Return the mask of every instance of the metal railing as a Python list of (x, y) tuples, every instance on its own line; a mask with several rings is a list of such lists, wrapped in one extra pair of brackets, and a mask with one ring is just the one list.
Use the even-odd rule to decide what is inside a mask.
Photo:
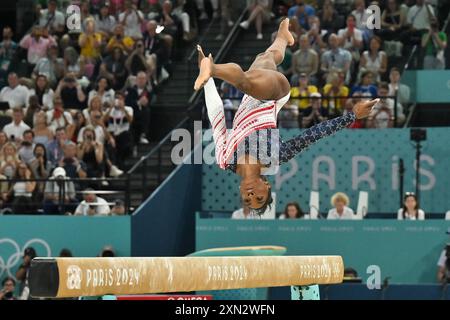
[[(88, 204), (92, 207), (107, 205), (111, 208), (119, 203), (123, 205), (125, 214), (130, 211), (130, 204), (128, 200), (129, 190), (122, 187), (128, 183), (128, 178), (52, 178), (42, 179), (22, 179), (18, 178), (6, 179), (0, 179), (0, 190), (1, 194), (0, 207), (0, 214), (57, 214), (64, 215), (69, 211), (72, 215), (75, 209), (83, 200), (84, 194), (94, 194), (106, 200), (106, 204), (102, 202), (96, 202)], [(13, 189), (17, 183), (28, 183), (30, 182), (35, 183), (33, 190), (18, 192)], [(51, 213), (45, 211), (46, 205), (50, 205), (50, 201), (54, 208)], [(109, 183), (107, 187), (101, 184), (105, 182)]]
[[(192, 94), (188, 101), (188, 107), (186, 111), (186, 116), (159, 142), (149, 153), (144, 156), (126, 173), (128, 184), (127, 188), (132, 189), (130, 185), (132, 180), (132, 176), (141, 170), (141, 176), (140, 189), (142, 202), (146, 199), (149, 194), (148, 189), (148, 177), (151, 172), (156, 173), (156, 184), (158, 185), (163, 182), (163, 167), (165, 167), (162, 160), (163, 148), (169, 146), (173, 143), (171, 140), (172, 132), (177, 129), (186, 129), (192, 133), (193, 129), (193, 121), (196, 117), (195, 112), (199, 107), (203, 108), (203, 105), (197, 104), (201, 96), (200, 90)], [(218, 52), (214, 58), (217, 63), (221, 61), (229, 50), (231, 43), (235, 40), (239, 33), (240, 29), (239, 25), (242, 21), (247, 11), (246, 9), (240, 16), (231, 30), (228, 34)], [(197, 50), (195, 47), (187, 59), (188, 67), (188, 73), (192, 79), (198, 71), (197, 62)], [(200, 39), (199, 44), (202, 45), (208, 32)], [(150, 159), (156, 157), (156, 164), (150, 164)], [(206, 30), (210, 30), (214, 22), (213, 20)], [(171, 164), (175, 168), (175, 164)]]
[[(369, 97), (359, 96), (355, 97), (349, 96), (323, 96), (320, 98), (322, 102), (321, 106), (327, 110), (328, 114), (334, 117), (339, 115), (345, 108), (345, 104), (348, 99), (366, 99)], [(392, 99), (394, 102), (393, 114), (394, 120), (394, 127), (398, 127), (398, 109), (397, 111), (398, 103), (398, 96), (390, 96), (380, 97), (378, 96), (374, 98)], [(312, 99), (309, 97), (291, 97), (289, 101), (302, 101), (307, 100), (308, 102)], [(223, 99), (234, 100), (241, 100), (241, 98), (232, 97), (228, 97), (224, 96)], [(280, 112), (287, 109), (285, 105)], [(336, 108), (339, 104), (340, 108)], [(332, 104), (335, 107), (331, 107)], [(299, 118), (301, 115), (299, 113)], [(372, 99), (372, 97), (369, 98)]]

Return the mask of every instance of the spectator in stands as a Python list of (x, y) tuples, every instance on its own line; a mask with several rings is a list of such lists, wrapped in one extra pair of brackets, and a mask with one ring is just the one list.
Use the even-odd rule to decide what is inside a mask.
[(112, 51), (112, 53), (105, 58), (102, 62), (100, 66), (100, 76), (108, 79), (112, 86), (113, 90), (120, 90), (124, 85), (125, 81), (127, 77), (127, 71), (125, 65), (125, 57), (123, 52), (121, 48), (115, 47)]
[(313, 93), (317, 93), (318, 91), (317, 87), (309, 84), (309, 79), (306, 73), (301, 73), (298, 79), (298, 86), (291, 88), (291, 104), (297, 105), (300, 111), (306, 109), (309, 105), (309, 98)]
[(95, 17), (95, 24), (97, 28), (97, 32), (98, 32), (102, 35), (102, 39), (106, 39), (109, 40), (113, 34), (114, 27), (116, 26), (116, 18), (114, 18), (114, 16), (110, 14), (109, 9), (109, 4), (107, 1), (103, 1), (101, 5), (99, 15), (98, 13)]
[(292, 203), (288, 203), (285, 208), (284, 213), (279, 216), (279, 219), (304, 219), (305, 215), (297, 202), (290, 202)]
[(50, 110), (46, 112), (47, 118), (47, 122), (48, 126), (52, 131), (56, 131), (57, 128), (63, 127), (67, 127), (73, 123), (73, 119), (69, 111), (65, 111), (65, 110), (62, 98), (61, 98), (57, 94), (54, 99), (54, 109)]
[(101, 257), (114, 257), (116, 256), (115, 251), (113, 247), (109, 245), (108, 245), (104, 247), (99, 255)]
[(349, 91), (348, 87), (344, 85), (344, 80), (345, 76), (343, 73), (333, 72), (328, 76), (330, 83), (327, 83), (323, 88), (323, 93), (325, 98), (322, 105), (327, 109), (329, 114), (334, 116), (343, 114), (342, 113), (345, 105), (346, 99), (349, 95)]
[(56, 167), (60, 161), (64, 158), (64, 153), (63, 149), (65, 145), (66, 144), (70, 141), (67, 136), (66, 128), (64, 127), (60, 127), (55, 130), (55, 135), (54, 140), (49, 143), (47, 149), (47, 156), (49, 160), (52, 164), (52, 167)]
[[(47, 153), (45, 145), (39, 143), (35, 145), (34, 152), (33, 151), (34, 157), (29, 166), (32, 173), (35, 179), (47, 179), (50, 175), (51, 170), (52, 166), (51, 162), (47, 158)], [(45, 187), (45, 182), (37, 182), (36, 189), (36, 196), (35, 198), (37, 202), (41, 202), (43, 199), (43, 195)]]
[(247, 30), (251, 24), (255, 23), (257, 34), (257, 40), (263, 40), (263, 35), (262, 31), (263, 23), (270, 21), (270, 15), (269, 0), (253, 0), (249, 2), (249, 16), (247, 20), (243, 21), (240, 25), (243, 29)]
[(361, 81), (359, 85), (354, 85), (351, 91), (352, 96), (355, 93), (360, 93), (364, 96), (373, 98), (377, 97), (377, 88), (374, 84), (374, 77), (372, 72), (370, 71), (364, 71), (361, 75)]
[(161, 32), (164, 34), (164, 38), (170, 48), (172, 48), (174, 42), (177, 43), (180, 41), (183, 35), (181, 22), (176, 15), (173, 14), (173, 6), (171, 1), (165, 0), (162, 6), (162, 11), (160, 15), (154, 18), (159, 24), (159, 25), (164, 26), (164, 30)]
[(309, 19), (310, 29), (307, 33), (308, 39), (310, 41), (308, 41), (310, 48), (320, 55), (327, 46), (323, 39), (327, 34), (326, 30), (321, 29), (321, 22), (318, 17), (314, 16), (310, 16)]
[(291, 83), (298, 83), (296, 81), (300, 74), (306, 73), (311, 83), (316, 84), (317, 82), (316, 73), (317, 75), (319, 64), (319, 58), (318, 54), (314, 50), (310, 48), (309, 39), (308, 35), (304, 34), (305, 35), (300, 36), (299, 43), (299, 50), (294, 53), (292, 59), (292, 69), (293, 75), (291, 79)]
[(33, 129), (34, 137), (33, 142), (37, 144), (38, 143), (40, 143), (46, 146), (53, 140), (54, 136), (52, 129), (50, 129), (47, 125), (47, 116), (45, 112), (41, 111), (36, 114), (34, 118), (34, 125)]
[(1, 151), (6, 143), (7, 143), (9, 139), (8, 138), (8, 137), (4, 131), (0, 131), (0, 153)]
[(3, 81), (6, 80), (6, 75), (10, 68), (11, 63), (15, 56), (18, 47), (17, 43), (13, 39), (13, 32), (11, 27), (7, 26), (3, 28), (3, 38), (0, 44), (0, 88), (3, 87)]
[[(94, 20), (94, 18), (91, 14), (91, 7), (90, 2), (95, 2), (95, 0), (94, 1), (90, 0), (81, 0), (80, 3), (80, 13), (82, 28), (83, 31), (85, 31), (86, 27), (87, 21), (92, 20)], [(123, 2), (122, 0), (119, 1)]]
[(131, 0), (125, 0), (125, 11), (119, 14), (118, 19), (120, 24), (124, 25), (124, 30), (125, 36), (132, 38), (133, 40), (142, 39), (141, 26), (144, 22), (144, 16), (142, 12), (137, 9), (136, 5), (133, 4)]
[(24, 251), (23, 260), (22, 264), (21, 264), (16, 272), (15, 276), (19, 284), (19, 300), (29, 300), (29, 285), (28, 281), (31, 262), (37, 255), (36, 250), (32, 247), (27, 247)]
[(108, 142), (110, 142), (110, 138), (112, 138), (106, 129), (101, 112), (97, 110), (91, 110), (90, 115), (91, 122), (89, 125), (81, 127), (81, 128), (78, 132), (78, 134), (76, 142), (81, 144), (84, 140), (84, 133), (87, 128), (91, 129), (95, 131), (96, 141), (103, 145)]
[(153, 77), (157, 80), (161, 74), (163, 66), (167, 64), (169, 60), (169, 53), (171, 49), (168, 49), (164, 41), (157, 32), (157, 21), (152, 20), (147, 23), (146, 30), (143, 35), (144, 47), (144, 54), (146, 58), (147, 64), (151, 70), (157, 70), (157, 76)]
[(17, 300), (17, 296), (16, 298), (15, 293), (16, 282), (13, 277), (7, 277), (2, 280), (2, 289), (0, 292), (0, 300)]
[[(58, 163), (59, 167), (64, 168), (66, 176), (72, 179), (82, 179), (87, 177), (87, 168), (86, 164), (82, 160), (77, 157), (77, 145), (70, 141), (65, 144), (63, 149), (64, 153), (63, 159)], [(78, 182), (74, 184), (78, 187)]]
[[(67, 138), (71, 141), (75, 143), (78, 143), (78, 139), (79, 133), (85, 126), (91, 124), (89, 123), (88, 123), (84, 115), (84, 112), (77, 111), (74, 116), (73, 119), (73, 123), (67, 127)], [(98, 98), (94, 98), (93, 101), (99, 100)], [(87, 109), (83, 110), (84, 111)]]
[(133, 108), (133, 118), (134, 116), (133, 127), (134, 141), (137, 146), (138, 143), (145, 144), (149, 144), (148, 140), (150, 124), (150, 104), (153, 96), (152, 92), (148, 89), (150, 85), (149, 84), (147, 74), (144, 72), (139, 72), (136, 79), (136, 85), (132, 88), (128, 88), (125, 104)]
[(36, 115), (42, 110), (42, 108), (39, 104), (39, 100), (37, 96), (35, 95), (34, 95), (29, 97), (28, 106), (25, 113), (23, 121), (30, 127), (32, 127), (34, 123)]
[[(439, 283), (445, 284), (450, 282), (450, 244), (447, 244), (445, 249), (441, 252), (437, 265), (438, 267), (437, 275), (437, 279)], [(446, 234), (450, 235), (450, 227), (446, 232)]]
[(363, 52), (361, 58), (359, 71), (362, 73), (367, 70), (372, 72), (376, 81), (379, 82), (387, 70), (388, 60), (386, 53), (380, 49), (382, 45), (381, 39), (377, 36), (373, 36), (370, 41), (370, 49)]
[(125, 205), (123, 201), (119, 199), (120, 200), (115, 200), (113, 208), (111, 210), (111, 215), (114, 216), (122, 216), (126, 214), (125, 209)]
[[(83, 121), (79, 123), (79, 129), (85, 125), (90, 124), (92, 124), (93, 120), (92, 118), (91, 120), (91, 112), (94, 111), (98, 111), (102, 114), (104, 110), (107, 110), (110, 106), (114, 105), (115, 100), (115, 94), (111, 103), (112, 104), (106, 103), (102, 106), (102, 101), (100, 97), (98, 96), (94, 96), (90, 101), (87, 108), (82, 111)], [(77, 136), (78, 138), (78, 134), (79, 130), (77, 130)]]
[(64, 51), (63, 57), (64, 65), (64, 75), (68, 75), (70, 73), (74, 75), (76, 79), (80, 78), (82, 74), (82, 69), (84, 62), (84, 61), (80, 59), (78, 52), (76, 51), (74, 47), (68, 46), (70, 47), (65, 48)]
[(360, 51), (363, 47), (363, 32), (356, 27), (356, 18), (351, 14), (347, 16), (347, 27), (338, 31), (338, 37), (340, 37), (341, 44), (342, 48), (348, 50), (351, 54), (353, 63), (358, 63), (360, 59)]
[(407, 106), (410, 102), (410, 89), (407, 85), (400, 83), (401, 78), (401, 74), (399, 69), (396, 67), (392, 67), (394, 68), (391, 68), (389, 77), (390, 81), (389, 86), (389, 96), (397, 96), (397, 98), (398, 102), (402, 104), (403, 106)]
[(89, 188), (84, 191), (84, 199), (77, 207), (74, 213), (74, 215), (92, 216), (96, 215), (100, 215), (107, 216), (111, 214), (111, 210), (106, 200), (96, 195), (95, 190)]
[[(88, 99), (88, 105), (90, 109), (91, 107), (91, 103), (94, 97), (99, 97), (100, 99), (100, 106), (104, 108), (102, 109), (107, 109), (112, 105), (114, 104), (115, 94), (114, 90), (110, 87), (109, 80), (105, 77), (99, 77), (95, 88), (89, 92)], [(101, 111), (101, 108), (98, 110)], [(85, 117), (87, 116), (85, 113)]]
[(63, 106), (68, 109), (82, 110), (85, 104), (86, 96), (83, 91), (80, 84), (77, 80), (75, 73), (69, 73), (60, 81), (58, 86), (55, 92), (55, 96), (59, 96), (62, 101)]
[(423, 65), (424, 69), (445, 69), (445, 60), (444, 51), (447, 46), (447, 36), (445, 32), (439, 30), (439, 24), (437, 18), (432, 18), (430, 26), (429, 31), (422, 36), (422, 47), (425, 51), (424, 61)]
[(36, 182), (34, 177), (29, 167), (24, 162), (20, 162), (16, 170), (15, 176), (14, 178), (20, 180), (13, 183), (11, 190), (10, 196), (12, 200), (12, 210), (14, 214), (30, 214), (34, 213), (36, 209), (32, 198), (34, 192), (36, 188)]
[(148, 73), (152, 77), (157, 78), (156, 71), (157, 73), (156, 59), (150, 58), (152, 57), (147, 58), (144, 53), (145, 53), (144, 44), (143, 40), (139, 40), (135, 42), (135, 47), (133, 51), (126, 60), (125, 65), (128, 72), (131, 76), (136, 76), (139, 72), (143, 71)]
[(80, 133), (82, 137), (77, 149), (77, 158), (81, 160), (86, 166), (86, 173), (88, 177), (93, 178), (101, 178), (104, 174), (105, 165), (104, 154), (105, 150), (103, 144), (96, 140), (96, 130), (91, 126), (86, 126)]
[(53, 109), (54, 92), (51, 88), (46, 75), (44, 74), (39, 74), (36, 78), (34, 84), (34, 88), (29, 90), (28, 96), (37, 96), (39, 104), (45, 111)]
[(352, 209), (348, 207), (349, 203), (349, 199), (347, 195), (345, 193), (339, 192), (335, 194), (334, 194), (331, 199), (331, 204), (334, 208), (330, 210), (329, 210), (327, 218), (329, 220), (344, 220), (349, 219), (349, 220), (353, 219), (354, 215), (354, 213)]
[(95, 16), (96, 28), (97, 32), (98, 32), (102, 35), (102, 39), (104, 39), (109, 40), (112, 35), (113, 35), (113, 31), (116, 25), (116, 20), (114, 16), (110, 14), (109, 9), (110, 9), (109, 4), (107, 1), (103, 1), (101, 5), (99, 14)]
[[(331, 34), (328, 39), (329, 45), (329, 50), (325, 51), (322, 55), (321, 60), (321, 70), (325, 79), (327, 79), (329, 73), (335, 71), (342, 72), (346, 75), (345, 80), (347, 84), (350, 80), (350, 66), (352, 61), (352, 57), (351, 53), (347, 50), (339, 47), (339, 37), (335, 34)], [(327, 83), (331, 81), (326, 80)]]
[[(65, 69), (65, 62), (63, 58), (59, 57), (59, 50), (57, 44), (51, 44), (47, 51), (47, 56), (39, 59), (36, 64), (33, 70), (31, 77), (37, 81), (38, 76), (45, 76), (49, 86), (54, 87), (57, 83), (57, 79), (59, 79), (63, 76)], [(34, 88), (37, 89), (37, 86)]]
[(399, 0), (388, 0), (387, 5), (383, 11), (381, 18), (381, 25), (382, 29), (378, 30), (378, 34), (385, 40), (389, 41), (393, 40), (400, 39), (402, 31), (406, 30), (405, 29), (406, 19), (405, 11), (400, 8)]
[(133, 108), (125, 105), (125, 95), (121, 92), (116, 92), (116, 98), (115, 105), (110, 107), (105, 113), (104, 122), (107, 123), (107, 129), (114, 139), (116, 152), (115, 157), (117, 165), (121, 168), (125, 168), (125, 160), (130, 153), (133, 140), (130, 130), (130, 128), (133, 124), (134, 118), (134, 113)]
[(10, 179), (14, 178), (15, 173), (20, 162), (17, 152), (17, 148), (15, 144), (11, 142), (5, 144), (0, 152), (0, 174), (5, 176)]
[(324, 0), (322, 7), (319, 11), (317, 16), (319, 17), (321, 24), (322, 29), (325, 30), (329, 33), (336, 33), (340, 29), (343, 24), (343, 19), (338, 13), (334, 6), (333, 0)]
[(124, 32), (124, 28), (122, 24), (117, 24), (114, 29), (114, 34), (110, 39), (107, 45), (106, 50), (107, 53), (111, 53), (113, 52), (115, 48), (119, 48), (124, 54), (129, 52), (133, 49), (134, 41), (131, 37), (127, 36), (125, 36)]
[(396, 122), (398, 126), (403, 124), (405, 120), (405, 116), (404, 114), (402, 105), (397, 101), (397, 105), (394, 100), (390, 98), (387, 98), (389, 93), (389, 88), (387, 82), (383, 82), (379, 84), (378, 92), (378, 96), (381, 98), (379, 103), (375, 105), (371, 114), (367, 120), (369, 127), (384, 128), (393, 127), (395, 119), (395, 113), (394, 109), (396, 108), (397, 115), (397, 122)]
[(310, 96), (310, 106), (302, 111), (302, 128), (309, 128), (324, 121), (328, 120), (328, 110), (322, 106), (322, 101), (320, 93), (312, 93)]
[(400, 220), (425, 220), (425, 215), (424, 211), (420, 208), (415, 194), (410, 192), (406, 192), (404, 198), (404, 204), (403, 208), (399, 209), (397, 213), (397, 219)]
[(70, 249), (64, 248), (62, 249), (61, 250), (59, 256), (60, 257), (64, 258), (68, 258), (73, 257), (73, 255)]
[(26, 106), (28, 101), (28, 92), (27, 88), (19, 83), (19, 78), (15, 72), (8, 73), (8, 86), (5, 86), (0, 92), (0, 102), (8, 102), (10, 109), (14, 109), (14, 108), (18, 107), (22, 108)]
[(416, 4), (409, 8), (406, 19), (408, 25), (410, 29), (408, 39), (413, 43), (420, 43), (420, 39), (424, 33), (428, 32), (431, 25), (432, 19), (435, 15), (433, 7), (429, 4), (424, 2), (426, 0), (416, 0)]
[(27, 50), (27, 61), (32, 71), (39, 59), (43, 58), (47, 56), (47, 51), (52, 45), (56, 45), (56, 41), (53, 37), (48, 35), (48, 31), (46, 28), (42, 28), (38, 26), (34, 26), (31, 34), (25, 35), (20, 42), (20, 45), (22, 48)]
[(47, 181), (45, 185), (44, 196), (44, 214), (48, 215), (65, 214), (73, 212), (78, 202), (76, 195), (75, 186), (73, 182), (70, 178), (66, 176), (66, 173), (64, 169), (58, 166), (53, 172), (52, 177)]
[[(48, 28), (49, 34), (54, 35), (60, 35), (64, 33), (65, 23), (65, 17), (63, 13), (57, 10), (57, 0), (49, 0), (47, 4), (47, 8), (48, 9), (38, 10), (39, 14), (38, 19), (39, 17), (39, 26), (43, 27)], [(40, 4), (38, 8), (40, 9)]]
[(95, 64), (97, 62), (101, 55), (102, 35), (96, 31), (95, 20), (87, 20), (86, 23), (85, 32), (81, 33), (79, 37), (78, 42), (81, 50), (80, 57), (84, 63), (91, 63)]
[(30, 127), (23, 121), (24, 115), (23, 109), (20, 107), (15, 107), (13, 110), (13, 121), (10, 123), (4, 126), (3, 130), (6, 134), (9, 140), (18, 143), (16, 144), (20, 144), (23, 134), (25, 131), (30, 129)]
[(315, 9), (309, 5), (304, 3), (304, 0), (295, 0), (295, 5), (291, 7), (288, 11), (288, 17), (293, 19), (294, 29), (296, 34), (299, 35), (310, 29), (308, 22), (308, 17), (315, 15)]
[(28, 165), (29, 164), (34, 160), (34, 156), (33, 152), (35, 147), (34, 138), (34, 132), (30, 129), (25, 131), (24, 131), (20, 145), (18, 150), (18, 154), (20, 158), (24, 163)]

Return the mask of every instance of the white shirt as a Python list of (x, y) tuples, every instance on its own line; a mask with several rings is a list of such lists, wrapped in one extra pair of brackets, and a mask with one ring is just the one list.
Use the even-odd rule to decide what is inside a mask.
[[(54, 91), (51, 89), (49, 89), (43, 96), (43, 106), (44, 106), (48, 107), (49, 111), (53, 109), (53, 105)], [(35, 89), (30, 89), (29, 92), (29, 97), (30, 97), (37, 94), (36, 93)], [(29, 106), (29, 102), (28, 100), (26, 105), (27, 107)]]
[[(94, 127), (96, 139), (96, 142), (100, 143), (104, 145), (105, 143), (105, 136), (103, 128), (99, 125), (98, 125)], [(80, 143), (84, 141), (83, 136), (86, 127), (82, 127), (79, 132), (77, 139), (77, 142)]]
[[(113, 106), (115, 101), (115, 91), (112, 89), (109, 90), (104, 92), (103, 97), (102, 95), (101, 100), (102, 104), (106, 102)], [(88, 99), (88, 105), (90, 105), (91, 101), (94, 97), (98, 96), (98, 92), (96, 90), (92, 90), (89, 92)]]
[(329, 210), (327, 218), (329, 220), (350, 220), (354, 219), (354, 211), (350, 208), (346, 206), (344, 206), (343, 214), (341, 215), (338, 214), (336, 208)]
[[(125, 115), (124, 112), (119, 109), (113, 108), (111, 112), (110, 113), (110, 117), (107, 126), (107, 130), (115, 136), (117, 136), (126, 131), (130, 131), (130, 124), (127, 120)], [(130, 106), (125, 106), (125, 109), (130, 116), (133, 117), (133, 108), (129, 107)]]
[[(97, 204), (93, 206), (97, 209), (95, 209), (95, 215), (109, 215), (111, 211), (109, 206), (106, 200), (102, 198), (97, 196), (95, 201), (93, 202)], [(80, 215), (87, 216), (90, 204), (84, 200), (83, 200), (77, 207), (74, 213), (74, 215)]]
[[(390, 98), (386, 98), (384, 103), (388, 110), (393, 118), (394, 116), (395, 101)], [(397, 101), (397, 118), (400, 119), (404, 119), (405, 117), (403, 110), (403, 108), (399, 101), (398, 103)], [(374, 116), (381, 108), (381, 103), (383, 103), (383, 101), (380, 103), (376, 104), (372, 110), (371, 115), (372, 116)], [(376, 118), (377, 120), (384, 119), (384, 116), (379, 116), (382, 114), (380, 113)], [(389, 117), (386, 119), (389, 120)]]
[(21, 122), (19, 125), (16, 125), (13, 120), (13, 122), (7, 125), (3, 128), (3, 132), (4, 131), (10, 140), (13, 135), (16, 138), (22, 139), (23, 134), (25, 131), (30, 129), (30, 127), (22, 121)]
[[(138, 10), (137, 11), (133, 10), (131, 14), (129, 14), (125, 20), (125, 26), (124, 28), (125, 32), (125, 36), (128, 36), (134, 38), (142, 38), (142, 34), (141, 27), (138, 17), (136, 13), (140, 16), (141, 19), (144, 19), (144, 16), (142, 12)], [(119, 16), (119, 21), (122, 22), (126, 14), (126, 12), (122, 12)]]
[(260, 217), (256, 215), (249, 214), (246, 216), (245, 217), (243, 208), (237, 210), (232, 213), (231, 219), (260, 219)]
[[(424, 6), (426, 5), (420, 6), (415, 5), (411, 7), (410, 8), (407, 15), (407, 23), (412, 25), (414, 28), (418, 30), (427, 29), (430, 27), (430, 22), (427, 10), (428, 9)], [(434, 15), (434, 11), (433, 7), (428, 5), (428, 7), (433, 15)]]
[(57, 119), (53, 119), (54, 110), (50, 110), (46, 112), (47, 116), (47, 121), (49, 129), (51, 129), (55, 134), (56, 129), (60, 127), (65, 127), (73, 123), (73, 119), (70, 113), (71, 112), (64, 111), (64, 115), (67, 120), (67, 124), (63, 116)]
[[(418, 212), (418, 220), (425, 220), (425, 214), (423, 210), (421, 209), (419, 209)], [(398, 210), (398, 214), (397, 219), (399, 220), (403, 220), (403, 208), (402, 208)], [(406, 216), (405, 220), (417, 220), (415, 216), (409, 216), (408, 212), (406, 210), (405, 215)]]
[(11, 109), (15, 108), (16, 107), (22, 107), (24, 108), (28, 103), (28, 98), (29, 94), (28, 90), (25, 86), (21, 85), (17, 85), (14, 89), (8, 86), (4, 87), (0, 92), (0, 101), (4, 102), (8, 102)]
[[(340, 29), (338, 32), (338, 36), (342, 38), (344, 41), (343, 48), (349, 50), (356, 50), (356, 49), (353, 45), (352, 40), (345, 36), (348, 30), (348, 28), (344, 28), (346, 29)], [(361, 41), (363, 40), (363, 36), (362, 31), (357, 28), (354, 28), (353, 36), (357, 41)]]
[[(49, 15), (48, 9), (41, 10), (41, 15), (39, 21), (39, 25), (43, 27), (44, 26), (50, 25), (54, 28), (65, 25), (65, 18), (63, 13), (57, 10), (56, 9), (53, 17)], [(47, 23), (50, 21), (50, 24)]]
[(350, 13), (355, 16), (356, 22), (356, 27), (359, 29), (365, 29), (369, 15), (367, 12), (366, 8), (365, 10), (362, 11), (354, 10)]

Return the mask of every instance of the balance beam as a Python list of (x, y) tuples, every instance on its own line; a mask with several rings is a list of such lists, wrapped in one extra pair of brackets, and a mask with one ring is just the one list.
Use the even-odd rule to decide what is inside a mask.
[(288, 286), (304, 286), (320, 284), (334, 284), (342, 282), (344, 270), (343, 261), (340, 256), (244, 256), (240, 257), (186, 257), (154, 258), (36, 258), (32, 260), (29, 278), (30, 293), (32, 297), (53, 298), (60, 298), (86, 296), (119, 295), (165, 293), (250, 288)]

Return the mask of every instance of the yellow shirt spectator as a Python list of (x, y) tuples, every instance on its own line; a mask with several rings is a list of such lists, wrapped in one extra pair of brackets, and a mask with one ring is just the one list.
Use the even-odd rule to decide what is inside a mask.
[(100, 57), (101, 51), (100, 53), (102, 39), (102, 35), (100, 33), (96, 33), (90, 34), (82, 33), (79, 37), (79, 42), (81, 50), (81, 56), (85, 58), (91, 59), (95, 59), (99, 57)]
[[(290, 103), (298, 106), (300, 110), (306, 109), (310, 104), (309, 99), (306, 99), (307, 98), (313, 93), (317, 93), (318, 91), (317, 87), (315, 86), (309, 85), (305, 88), (295, 87), (291, 88), (291, 96), (291, 100)], [(292, 98), (299, 98), (301, 97), (305, 99), (293, 99)]]
[(111, 52), (113, 49), (117, 47), (121, 48), (124, 52), (130, 52), (133, 48), (134, 44), (134, 40), (130, 37), (126, 36), (121, 37), (123, 38), (118, 38), (117, 36), (113, 36), (110, 40), (107, 45), (107, 51)]
[[(348, 97), (349, 93), (349, 88), (342, 85), (337, 88), (333, 88), (333, 84), (326, 84), (323, 89), (323, 107), (329, 108), (329, 113), (333, 114), (337, 113), (342, 114), (344, 106), (346, 101), (346, 97)], [(328, 96), (337, 97), (345, 97), (345, 98), (335, 99), (327, 99)]]

